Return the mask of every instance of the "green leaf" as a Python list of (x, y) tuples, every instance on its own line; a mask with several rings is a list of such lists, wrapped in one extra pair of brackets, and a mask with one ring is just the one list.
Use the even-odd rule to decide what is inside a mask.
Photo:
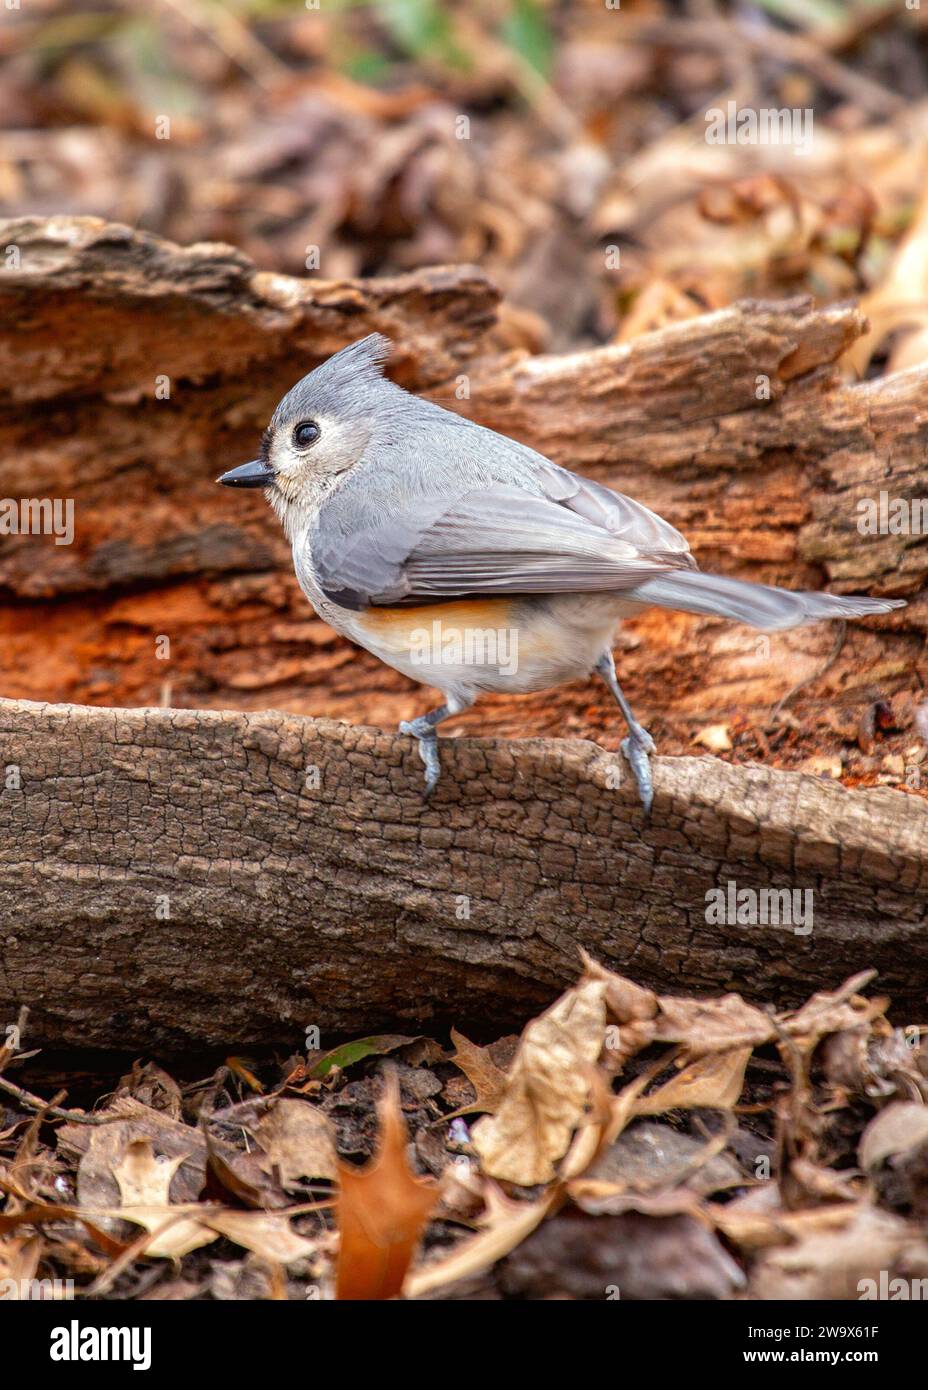
[(506, 43), (516, 51), (541, 74), (547, 76), (551, 69), (554, 48), (552, 35), (545, 14), (536, 0), (513, 0), (512, 10), (502, 27), (502, 35)]
[(380, 13), (391, 35), (398, 45), (414, 56), (424, 57), (444, 55), (449, 49), (451, 38), (451, 25), (448, 15), (435, 0), (382, 0)]
[(783, 21), (791, 23), (804, 30), (839, 28), (845, 23), (848, 17), (847, 7), (839, 0), (757, 0), (759, 6)]
[(374, 85), (385, 79), (390, 70), (390, 65), (386, 58), (375, 50), (368, 48), (363, 49), (359, 48), (342, 57), (339, 62), (340, 69), (356, 81), (370, 85)]
[(384, 1055), (415, 1041), (415, 1038), (401, 1035), (373, 1035), (368, 1037), (347, 1042), (329, 1051), (316, 1061), (309, 1070), (309, 1075), (314, 1079), (321, 1079), (336, 1067), (343, 1070), (369, 1056)]

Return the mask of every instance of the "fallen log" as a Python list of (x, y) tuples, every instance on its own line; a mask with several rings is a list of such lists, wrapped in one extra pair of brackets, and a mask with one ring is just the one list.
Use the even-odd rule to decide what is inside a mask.
[[(329, 352), (376, 328), (397, 345), (389, 369), (403, 384), (515, 436), (653, 506), (686, 533), (702, 566), (786, 586), (870, 591), (908, 598), (909, 608), (851, 630), (837, 657), (828, 626), (764, 638), (713, 620), (652, 612), (628, 627), (620, 657), (623, 685), (665, 752), (688, 752), (701, 727), (731, 713), (752, 727), (732, 737), (734, 757), (774, 757), (793, 767), (814, 754), (833, 753), (853, 781), (904, 780), (915, 735), (909, 715), (893, 741), (865, 756), (835, 740), (834, 725), (853, 730), (867, 705), (901, 692), (916, 699), (926, 680), (928, 536), (860, 536), (857, 501), (885, 490), (911, 497), (925, 491), (922, 441), (928, 424), (928, 368), (854, 385), (843, 383), (836, 363), (867, 326), (857, 308), (794, 301), (738, 304), (617, 345), (561, 356), (541, 355), (480, 270), (440, 267), (390, 279), (328, 282), (260, 273), (238, 250), (212, 245), (185, 247), (98, 220), (65, 217), (0, 223), (0, 493), (73, 498), (76, 536), (69, 547), (35, 536), (0, 536), (0, 689), (7, 696), (97, 704), (268, 707), (388, 726), (422, 711), (429, 696), (315, 622), (294, 581), (281, 529), (260, 498), (232, 498), (212, 482), (220, 469), (248, 458), (278, 396)], [(621, 734), (605, 693), (582, 683), (551, 695), (493, 700), (458, 719), (452, 731), (592, 736), (614, 746)], [(768, 724), (770, 707), (805, 682), (789, 738)]]
[[(816, 778), (700, 758), (656, 758), (654, 812), (646, 821), (620, 758), (588, 742), (460, 740), (445, 743), (443, 779), (432, 801), (423, 803), (420, 764), (410, 740), (347, 725), (271, 713), (93, 708), (0, 700), (0, 1025), (30, 1007), (29, 1042), (164, 1051), (192, 1044), (299, 1043), (312, 1024), (325, 1039), (391, 1027), (411, 1033), (452, 1021), (465, 1031), (518, 1026), (576, 975), (579, 947), (644, 983), (689, 990), (739, 990), (754, 1000), (788, 1003), (870, 965), (899, 1002), (924, 1000), (928, 979), (928, 810), (922, 799), (886, 789), (851, 792)], [(735, 889), (800, 891), (801, 921), (718, 923), (708, 906)]]
[[(0, 766), (13, 769), (0, 794), (0, 1002), (9, 1017), (28, 1003), (36, 1036), (52, 1041), (115, 1047), (292, 1040), (310, 1022), (330, 1032), (447, 1021), (487, 1028), (520, 1022), (575, 972), (577, 945), (647, 980), (793, 999), (860, 966), (875, 965), (900, 999), (924, 994), (924, 800), (883, 790), (855, 792), (771, 769), (815, 752), (855, 782), (889, 780), (918, 788), (923, 751), (913, 710), (924, 683), (926, 536), (860, 538), (855, 503), (885, 488), (913, 496), (921, 485), (928, 372), (918, 369), (854, 386), (841, 381), (836, 362), (867, 325), (855, 308), (791, 302), (739, 304), (618, 346), (548, 357), (478, 269), (452, 266), (376, 281), (299, 280), (260, 272), (228, 246), (181, 246), (92, 219), (23, 219), (0, 226), (0, 466), (5, 496), (71, 498), (76, 511), (73, 546), (30, 535), (0, 536), (0, 690), (15, 697), (80, 701), (62, 707), (0, 701)], [(446, 752), (447, 773), (434, 803), (422, 805), (419, 765), (407, 742), (359, 728), (262, 712), (268, 704), (388, 727), (420, 710), (429, 696), (315, 621), (292, 577), (285, 540), (261, 499), (231, 499), (212, 482), (219, 469), (248, 456), (278, 395), (328, 353), (375, 328), (393, 337), (395, 378), (644, 500), (686, 531), (702, 564), (766, 581), (902, 594), (908, 609), (850, 629), (840, 650), (826, 627), (763, 638), (712, 620), (651, 612), (622, 633), (622, 680), (663, 751), (686, 752), (703, 722), (726, 719), (717, 746), (766, 768), (687, 758), (658, 759), (655, 816), (645, 824), (615, 752), (588, 743), (463, 741)], [(608, 696), (581, 682), (537, 697), (489, 700), (448, 732), (590, 734), (614, 750), (623, 731)], [(708, 922), (706, 893), (728, 886), (814, 893), (812, 932)], [(802, 718), (771, 716), (772, 704), (806, 682), (791, 708)], [(865, 715), (889, 695), (902, 699), (879, 728)], [(106, 708), (161, 703), (162, 711)]]

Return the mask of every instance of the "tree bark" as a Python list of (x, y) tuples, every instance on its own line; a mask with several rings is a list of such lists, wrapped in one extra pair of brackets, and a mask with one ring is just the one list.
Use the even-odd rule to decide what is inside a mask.
[[(0, 744), (6, 780), (0, 803), (0, 1024), (30, 1006), (30, 1042), (168, 1050), (190, 1044), (300, 1043), (307, 1024), (332, 1035), (390, 1028), (416, 1032), (449, 1022), (476, 1031), (520, 1024), (577, 974), (579, 947), (642, 982), (688, 991), (735, 989), (756, 1000), (796, 1001), (868, 965), (899, 1001), (923, 999), (928, 983), (928, 809), (920, 799), (884, 789), (851, 792), (811, 777), (701, 758), (657, 759), (654, 814), (646, 821), (621, 759), (587, 742), (445, 740), (443, 777), (432, 801), (423, 802), (420, 763), (411, 740), (367, 729), (270, 713), (106, 709), (0, 701)], [(812, 891), (812, 928), (707, 922), (707, 893), (731, 882), (739, 888)]]

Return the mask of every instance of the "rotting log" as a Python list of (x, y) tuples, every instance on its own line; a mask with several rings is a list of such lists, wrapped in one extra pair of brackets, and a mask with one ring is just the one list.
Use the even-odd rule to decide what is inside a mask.
[[(928, 576), (928, 536), (922, 531), (869, 538), (858, 529), (858, 501), (885, 491), (905, 499), (928, 493), (928, 365), (855, 384), (841, 381), (830, 366), (868, 326), (858, 309), (845, 304), (816, 309), (803, 301), (745, 302), (643, 336), (627, 344), (559, 357), (524, 357), (489, 380), (477, 375), (471, 394), (471, 413), (494, 428), (516, 436), (565, 465), (596, 476), (621, 491), (634, 491), (683, 529), (707, 567), (742, 563), (816, 565), (836, 590), (875, 586), (912, 596), (922, 592)], [(928, 631), (928, 606), (923, 598), (909, 618)]]
[[(901, 594), (910, 607), (851, 629), (838, 656), (827, 626), (765, 639), (713, 620), (651, 612), (627, 628), (619, 655), (624, 684), (664, 750), (684, 751), (699, 723), (733, 714), (768, 762), (851, 747), (855, 778), (881, 777), (881, 753), (901, 767), (916, 736), (910, 709), (924, 684), (926, 537), (860, 537), (855, 502), (879, 491), (924, 495), (928, 369), (847, 385), (835, 363), (866, 326), (855, 308), (791, 302), (739, 304), (631, 341), (561, 357), (543, 356), (479, 269), (452, 266), (376, 281), (297, 280), (261, 272), (228, 246), (180, 246), (92, 219), (25, 219), (2, 224), (0, 295), (0, 495), (74, 498), (75, 544), (57, 548), (49, 537), (0, 536), (0, 690), (7, 695), (81, 701), (66, 707), (0, 701), (0, 765), (21, 769), (0, 792), (0, 1001), (8, 1019), (28, 1003), (33, 1038), (84, 1046), (169, 1047), (195, 1042), (297, 1041), (306, 1022), (332, 1032), (452, 1021), (487, 1028), (519, 1023), (576, 972), (577, 945), (642, 979), (692, 990), (729, 987), (786, 1002), (869, 964), (900, 1000), (925, 998), (925, 803), (885, 789), (851, 793), (808, 777), (705, 759), (658, 758), (655, 815), (646, 824), (616, 754), (590, 743), (465, 741), (445, 747), (446, 774), (434, 802), (422, 804), (421, 769), (408, 741), (367, 729), (262, 712), (267, 705), (387, 726), (422, 709), (429, 697), (315, 620), (295, 584), (280, 529), (260, 498), (231, 497), (212, 483), (219, 469), (248, 457), (277, 397), (301, 374), (337, 348), (376, 328), (397, 344), (389, 369), (396, 379), (644, 500), (686, 531), (702, 564), (760, 580)], [(455, 722), (465, 732), (590, 734), (615, 747), (622, 732), (614, 707), (591, 683), (530, 698), (494, 698)], [(743, 887), (814, 890), (812, 934), (706, 922), (706, 892), (731, 881)], [(910, 697), (909, 723), (864, 757), (854, 747), (860, 710), (894, 692)], [(791, 728), (766, 719), (774, 700), (814, 677), (817, 705), (796, 700)], [(123, 710), (102, 707), (159, 703), (191, 709)]]
[[(924, 1001), (928, 980), (928, 810), (921, 799), (887, 789), (853, 792), (811, 777), (701, 758), (656, 758), (654, 811), (646, 821), (619, 758), (586, 741), (446, 741), (443, 778), (432, 801), (423, 803), (420, 763), (410, 740), (347, 725), (271, 713), (108, 709), (0, 700), (0, 763), (18, 770), (0, 791), (0, 1020), (14, 1021), (21, 1005), (30, 1007), (29, 1043), (168, 1050), (194, 1044), (300, 1043), (305, 1025), (319, 1025), (323, 1038), (390, 1027), (413, 1033), (449, 1022), (473, 1031), (519, 1025), (577, 974), (579, 947), (638, 980), (685, 991), (738, 989), (753, 999), (788, 1003), (870, 965), (900, 1003)], [(731, 881), (739, 888), (812, 890), (812, 931), (804, 935), (786, 925), (714, 925), (707, 921), (706, 893)]]
[[(0, 224), (0, 244), (18, 248), (0, 275), (0, 494), (74, 498), (75, 544), (57, 547), (48, 538), (0, 536), (0, 691), (7, 696), (97, 704), (278, 708), (387, 726), (421, 711), (430, 697), (314, 620), (293, 579), (281, 529), (260, 497), (231, 496), (212, 482), (219, 470), (249, 457), (278, 396), (332, 350), (376, 328), (397, 344), (389, 369), (396, 379), (643, 500), (685, 531), (702, 566), (793, 587), (859, 589), (906, 597), (910, 607), (850, 630), (844, 649), (812, 691), (821, 703), (851, 705), (839, 722), (854, 725), (865, 703), (926, 684), (928, 537), (860, 537), (856, 501), (881, 491), (927, 496), (928, 367), (852, 386), (841, 381), (836, 362), (867, 325), (852, 305), (813, 309), (804, 301), (742, 303), (617, 345), (561, 356), (536, 354), (482, 272), (470, 267), (437, 268), (384, 280), (330, 282), (261, 273), (235, 249), (212, 245), (184, 247), (91, 218), (25, 218)], [(710, 619), (652, 612), (629, 627), (620, 656), (623, 684), (665, 751), (685, 751), (701, 725), (729, 711), (760, 722), (780, 697), (827, 666), (834, 638), (826, 625), (756, 641), (753, 634)], [(605, 693), (582, 683), (551, 695), (493, 700), (455, 721), (466, 732), (588, 735), (615, 744), (621, 734)], [(780, 757), (797, 764), (829, 736), (810, 716)], [(878, 760), (851, 770), (858, 779), (882, 775)], [(171, 662), (160, 661), (156, 637), (171, 637)], [(903, 754), (914, 738), (909, 729), (891, 753)]]

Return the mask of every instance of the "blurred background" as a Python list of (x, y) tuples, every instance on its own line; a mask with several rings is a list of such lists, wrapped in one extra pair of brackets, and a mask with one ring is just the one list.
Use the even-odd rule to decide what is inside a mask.
[[(928, 287), (924, 238), (916, 235), (901, 286), (891, 258), (905, 232), (917, 233), (928, 132), (928, 14), (913, 0), (764, 0), (727, 4), (706, 0), (514, 0), (152, 0), (23, 0), (18, 9), (0, 8), (0, 214), (96, 214), (184, 242), (230, 241), (264, 267), (299, 275), (375, 275), (443, 262), (475, 261), (495, 278), (511, 303), (532, 316), (525, 328), (551, 349), (622, 339), (748, 295), (813, 294), (820, 301), (863, 293), (877, 330), (847, 365), (858, 373), (895, 352), (893, 367), (922, 359)], [(707, 144), (705, 110), (727, 104), (814, 111), (814, 139), (804, 155), (789, 146)]]

